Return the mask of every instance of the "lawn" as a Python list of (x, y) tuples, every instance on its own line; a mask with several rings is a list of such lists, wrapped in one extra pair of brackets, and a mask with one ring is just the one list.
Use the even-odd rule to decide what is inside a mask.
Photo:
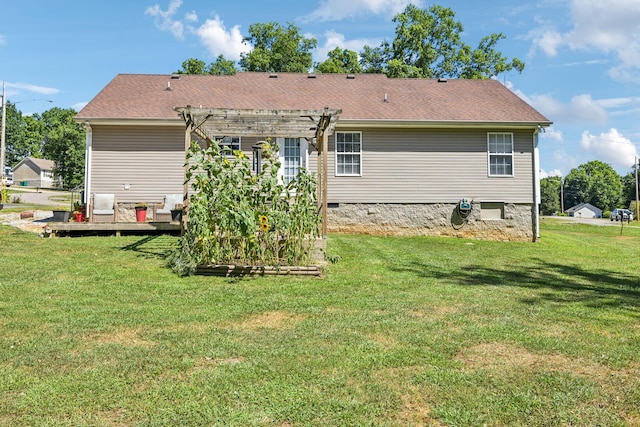
[(238, 278), (178, 277), (165, 267), (165, 254), (177, 240), (168, 236), (95, 237), (44, 239), (5, 226), (0, 229), (0, 425), (23, 426), (178, 426), (297, 426), (380, 425), (480, 426), (640, 425), (640, 227), (598, 227), (545, 221), (540, 243), (493, 242), (447, 238), (390, 238), (331, 234), (327, 253), (339, 262), (330, 264), (325, 278)]

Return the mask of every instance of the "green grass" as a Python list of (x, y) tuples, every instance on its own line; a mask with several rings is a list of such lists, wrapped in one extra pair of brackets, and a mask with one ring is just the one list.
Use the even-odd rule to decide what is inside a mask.
[(174, 237), (97, 237), (46, 239), (0, 226), (0, 425), (24, 426), (201, 425), (247, 426), (426, 425), (475, 426), (640, 425), (640, 228), (597, 227), (545, 221), (540, 243), (508, 243), (445, 238), (395, 238), (331, 235), (328, 242), (328, 254), (341, 257), (323, 279), (292, 277), (235, 279), (204, 277), (179, 278), (165, 267), (164, 254), (176, 243)]

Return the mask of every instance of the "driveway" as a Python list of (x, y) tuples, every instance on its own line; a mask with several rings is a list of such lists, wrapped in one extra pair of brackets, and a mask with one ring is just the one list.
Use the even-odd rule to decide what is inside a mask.
[[(58, 206), (69, 209), (71, 208), (70, 203), (70, 193), (66, 191), (42, 189), (22, 188), (13, 186), (9, 189), (13, 191), (10, 194), (10, 198), (16, 197), (20, 197), (22, 204), (54, 206)], [(20, 205), (11, 205), (15, 207)]]

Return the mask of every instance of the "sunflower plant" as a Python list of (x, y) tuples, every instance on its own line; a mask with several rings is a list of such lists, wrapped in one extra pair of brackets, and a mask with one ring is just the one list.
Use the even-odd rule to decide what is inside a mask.
[(277, 146), (267, 141), (263, 146), (263, 169), (258, 175), (252, 172), (250, 160), (243, 151), (234, 151), (231, 157), (216, 144), (203, 148), (193, 141), (187, 154), (187, 180), (191, 187), (190, 202), (187, 209), (188, 221), (186, 232), (180, 239), (177, 248), (170, 257), (170, 263), (175, 272), (182, 274), (191, 274), (198, 265), (308, 265), (312, 245), (308, 243), (317, 237), (321, 219), (317, 211), (316, 196), (317, 183), (314, 177), (303, 168), (294, 180), (285, 185), (278, 175), (280, 164)]

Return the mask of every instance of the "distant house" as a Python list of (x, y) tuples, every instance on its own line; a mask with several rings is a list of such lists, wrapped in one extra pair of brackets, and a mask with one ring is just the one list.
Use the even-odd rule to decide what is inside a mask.
[(53, 173), (54, 162), (50, 160), (28, 157), (20, 161), (14, 168), (14, 184), (20, 186), (45, 188), (52, 187), (56, 184)]
[[(75, 118), (87, 128), (85, 195), (89, 203), (92, 194), (107, 193), (116, 195), (119, 206), (124, 209), (138, 201), (160, 202), (166, 194), (183, 192), (185, 141), (197, 139), (174, 108), (182, 107), (236, 111), (319, 111), (326, 107), (342, 111), (328, 140), (328, 231), (333, 232), (409, 235), (442, 235), (503, 240), (536, 240), (538, 236), (539, 175), (538, 133), (552, 123), (497, 80), (393, 79), (374, 74), (359, 75), (278, 73), (239, 73), (233, 76), (193, 75), (117, 75)], [(315, 173), (319, 162), (314, 140), (265, 134), (256, 137), (225, 131), (224, 121), (212, 137), (226, 137), (223, 143), (252, 157), (252, 146), (269, 136), (279, 145), (286, 176), (294, 176), (302, 166)], [(260, 121), (246, 121), (247, 129), (260, 128)]]
[(588, 203), (581, 203), (570, 208), (565, 211), (568, 216), (580, 218), (602, 218), (602, 210)]

